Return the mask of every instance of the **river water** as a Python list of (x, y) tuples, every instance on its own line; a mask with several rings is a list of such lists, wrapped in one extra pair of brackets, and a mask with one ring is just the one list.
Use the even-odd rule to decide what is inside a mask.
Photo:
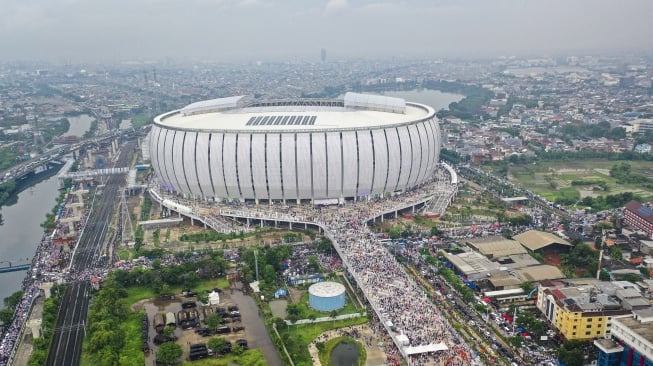
[(69, 135), (73, 135), (77, 136), (81, 138), (89, 129), (94, 118), (89, 115), (85, 114), (81, 114), (81, 115), (69, 117), (65, 117), (70, 121), (70, 127), (66, 134)]
[[(0, 226), (0, 261), (24, 261), (27, 257), (31, 261), (44, 232), (40, 225), (45, 220), (45, 216), (55, 206), (55, 200), (59, 193), (57, 179), (55, 175), (19, 193), (15, 202), (2, 207), (0, 211), (4, 220), (4, 224)], [(22, 281), (26, 275), (26, 271), (0, 273), (0, 299), (3, 299), (16, 291), (20, 290)], [(7, 266), (7, 262), (0, 265)]]
[[(50, 212), (56, 203), (55, 199), (59, 195), (57, 179), (56, 175), (39, 182), (21, 192), (15, 198), (11, 198), (0, 209), (4, 222), (0, 227), (0, 262), (11, 261), (20, 261), (31, 260), (42, 237), (44, 231), (39, 225), (45, 221), (45, 215)], [(20, 290), (22, 282), (26, 275), (26, 271), (0, 273), (0, 301), (15, 292)], [(70, 122), (70, 128), (66, 134), (72, 134), (81, 137), (90, 128), (92, 117), (86, 114), (67, 118)], [(0, 263), (0, 267), (5, 267), (8, 263)]]

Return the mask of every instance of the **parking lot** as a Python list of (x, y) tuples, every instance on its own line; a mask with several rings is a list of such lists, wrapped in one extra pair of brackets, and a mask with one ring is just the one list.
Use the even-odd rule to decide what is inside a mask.
[[(256, 304), (251, 297), (242, 294), (241, 290), (236, 290), (232, 293), (228, 290), (220, 292), (220, 304), (205, 307), (197, 303), (196, 307), (200, 322), (198, 326), (185, 329), (177, 325), (173, 334), (177, 338), (176, 343), (182, 346), (183, 351), (182, 360), (185, 361), (189, 360), (191, 345), (208, 342), (211, 337), (219, 337), (224, 338), (232, 344), (236, 344), (237, 340), (246, 340), (249, 349), (257, 348), (262, 351), (269, 365), (278, 366), (282, 365), (281, 361), (268, 334), (262, 319), (259, 314)], [(173, 313), (178, 325), (180, 322), (177, 315), (183, 309), (182, 304), (186, 301), (196, 301), (196, 297), (184, 297), (179, 294), (170, 299), (164, 300), (158, 299), (145, 301), (135, 307), (135, 310), (145, 309), (149, 321), (148, 341), (150, 350), (146, 357), (146, 365), (155, 364), (157, 346), (153, 340), (157, 334), (155, 327), (155, 315)], [(198, 329), (208, 327), (204, 321), (206, 316), (223, 309), (228, 315), (223, 316), (224, 324), (219, 327), (229, 331), (212, 336), (200, 334)]]

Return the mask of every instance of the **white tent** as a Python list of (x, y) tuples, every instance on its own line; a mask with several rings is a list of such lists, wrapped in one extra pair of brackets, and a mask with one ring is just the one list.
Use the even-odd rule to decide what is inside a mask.
[(211, 305), (215, 305), (219, 304), (220, 300), (220, 298), (219, 293), (215, 292), (211, 292), (208, 297), (209, 297), (209, 304)]
[(398, 343), (403, 346), (407, 346), (410, 344), (409, 339), (405, 334), (400, 334), (396, 336), (396, 338)]
[(260, 291), (259, 285), (259, 281), (253, 281), (255, 282), (251, 282), (249, 285), (252, 290), (252, 292), (257, 293), (261, 292)]

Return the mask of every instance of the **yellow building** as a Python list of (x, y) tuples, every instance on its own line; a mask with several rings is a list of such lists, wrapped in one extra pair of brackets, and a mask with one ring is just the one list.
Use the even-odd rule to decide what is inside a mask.
[(603, 282), (592, 279), (581, 279), (579, 280), (551, 281), (541, 281), (538, 291), (537, 307), (545, 316), (550, 323), (561, 335), (565, 340), (589, 340), (609, 336), (612, 324), (612, 318), (621, 315), (630, 314), (632, 310), (650, 307), (649, 303), (641, 295), (634, 284), (625, 281)]

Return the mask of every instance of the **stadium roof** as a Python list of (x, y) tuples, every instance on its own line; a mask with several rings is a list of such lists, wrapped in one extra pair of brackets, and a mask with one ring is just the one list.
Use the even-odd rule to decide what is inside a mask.
[(303, 99), (254, 103), (241, 96), (209, 100), (193, 103), (183, 108), (160, 115), (155, 118), (155, 123), (170, 128), (204, 131), (232, 131), (265, 132), (276, 131), (345, 130), (366, 129), (406, 124), (435, 117), (434, 109), (425, 105), (413, 103), (407, 103), (402, 99), (383, 96), (347, 93), (344, 99)]
[(232, 96), (234, 97), (221, 98), (209, 100), (201, 101), (190, 104), (185, 107), (181, 109), (181, 114), (185, 116), (195, 114), (206, 113), (229, 109), (237, 107), (240, 100), (246, 96)]
[(404, 99), (379, 95), (363, 94), (347, 92), (344, 97), (344, 106), (347, 108), (359, 108), (371, 110), (375, 110), (396, 113), (405, 113), (406, 104)]
[(530, 250), (535, 251), (543, 248), (550, 245), (554, 244), (558, 244), (562, 245), (571, 246), (571, 243), (553, 234), (545, 232), (534, 230), (530, 230), (515, 236), (513, 238), (521, 243), (525, 247)]

